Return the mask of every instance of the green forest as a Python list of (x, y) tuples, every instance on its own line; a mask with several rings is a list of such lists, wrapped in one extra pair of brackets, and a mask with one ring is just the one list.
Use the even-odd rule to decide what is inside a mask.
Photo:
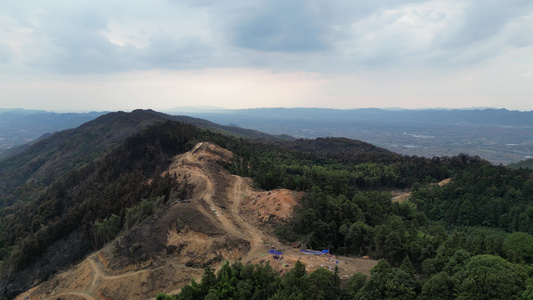
[[(395, 279), (393, 283), (408, 292), (406, 300), (418, 297), (435, 299), (439, 284), (449, 284), (449, 299), (513, 299), (533, 297), (533, 188), (533, 174), (531, 169), (514, 170), (500, 166), (494, 166), (479, 158), (465, 155), (429, 159), (380, 153), (378, 160), (367, 154), (344, 152), (339, 145), (348, 141), (330, 139), (329, 143), (314, 143), (311, 151), (290, 152), (282, 143), (280, 148), (258, 144), (243, 143), (240, 154), (243, 158), (232, 166), (234, 172), (253, 177), (258, 186), (267, 189), (281, 187), (306, 191), (305, 196), (291, 224), (279, 227), (277, 233), (288, 241), (299, 241), (309, 248), (324, 248), (341, 255), (366, 255), (386, 261), (387, 269), (402, 266), (407, 260), (412, 266), (416, 280), (408, 284)], [(359, 299), (384, 299), (397, 297), (383, 285), (373, 286), (374, 277), (382, 278), (377, 270), (358, 293), (371, 293)], [(411, 201), (399, 204), (392, 201), (387, 189), (410, 187), (413, 193)], [(486, 286), (473, 286), (480, 283), (476, 278), (490, 274), (495, 277), (484, 279)], [(452, 178), (450, 184), (440, 187), (434, 183), (446, 178)], [(388, 278), (394, 278), (395, 271), (386, 271)], [(382, 292), (367, 290), (367, 285)], [(427, 294), (432, 289), (433, 297)], [(317, 144), (321, 147), (317, 152)]]
[[(287, 141), (262, 141), (223, 134), (175, 121), (165, 121), (151, 126), (109, 149), (97, 158), (85, 161), (55, 180), (34, 198), (28, 198), (26, 192), (9, 185), (9, 204), (0, 209), (0, 271), (10, 276), (10, 282), (20, 281), (20, 289), (49, 276), (61, 268), (79, 261), (84, 255), (103, 246), (123, 230), (134, 226), (174, 197), (184, 199), (191, 187), (185, 181), (179, 184), (171, 176), (160, 176), (175, 155), (189, 151), (198, 141), (209, 141), (234, 152), (234, 162), (223, 165), (232, 173), (253, 178), (257, 187), (265, 190), (284, 188), (306, 192), (291, 223), (277, 226), (276, 232), (280, 239), (306, 247), (329, 249), (331, 253), (349, 256), (368, 256), (380, 260), (369, 279), (358, 273), (344, 283), (335, 273), (322, 268), (308, 275), (300, 264), (281, 277), (267, 264), (245, 266), (237, 262), (225, 264), (217, 274), (208, 267), (201, 282), (193, 282), (175, 296), (161, 294), (157, 298), (199, 299), (423, 299), (533, 299), (533, 174), (531, 169), (512, 169), (492, 165), (480, 158), (466, 155), (432, 158), (402, 156), (362, 142), (335, 138)], [(59, 243), (67, 240), (71, 247), (68, 256), (59, 261), (48, 253)], [(408, 189), (412, 191), (410, 202), (392, 202), (392, 189)], [(28, 275), (43, 257), (56, 266)], [(451, 177), (449, 185), (440, 187), (435, 183)], [(4, 290), (16, 290), (13, 286), (5, 285)]]
[(529, 285), (524, 284), (528, 277), (528, 269), (520, 265), (511, 263), (498, 256), (488, 255), (479, 255), (470, 257), (466, 251), (458, 251), (447, 265), (444, 270), (428, 278), (419, 277), (407, 256), (399, 267), (392, 267), (384, 258), (372, 269), (370, 279), (361, 273), (356, 273), (343, 283), (339, 277), (336, 268), (333, 272), (327, 269), (320, 268), (308, 274), (305, 270), (305, 266), (298, 261), (292, 269), (282, 276), (267, 263), (243, 266), (239, 261), (231, 265), (226, 262), (216, 274), (209, 266), (206, 269), (199, 284), (193, 280), (176, 295), (158, 294), (156, 299), (161, 300), (228, 299), (295, 299), (315, 299), (319, 300), (334, 299), (344, 300), (385, 299), (530, 299), (533, 295), (533, 287), (529, 278)]

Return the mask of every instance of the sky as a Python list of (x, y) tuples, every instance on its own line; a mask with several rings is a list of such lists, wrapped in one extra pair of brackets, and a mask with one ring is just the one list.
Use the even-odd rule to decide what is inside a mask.
[(256, 0), (180, 0), (123, 1), (119, 0), (50, 0), (2, 0), (0, 12), (0, 108), (44, 109), (53, 111), (128, 110), (143, 108), (159, 110), (185, 106), (236, 108), (274, 107), (383, 108), (457, 108), (490, 107), (533, 111), (533, 1), (529, 0), (339, 0), (335, 1), (317, 0)]

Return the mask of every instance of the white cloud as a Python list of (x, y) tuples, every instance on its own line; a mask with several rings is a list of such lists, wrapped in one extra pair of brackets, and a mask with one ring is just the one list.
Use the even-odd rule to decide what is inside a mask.
[[(312, 71), (334, 70), (367, 65), (403, 66), (432, 64), (439, 62), (460, 64), (476, 63), (500, 54), (507, 47), (522, 47), (533, 43), (531, 26), (532, 10), (528, 0), (492, 1), (382, 1), (334, 2), (321, 0), (305, 1), (237, 1), (225, 3), (211, 1), (195, 2), (174, 2), (158, 0), (149, 2), (135, 1), (81, 1), (56, 3), (33, 1), (23, 3), (10, 1), (4, 14), (8, 21), (0, 34), (4, 41), (16, 49), (17, 63), (57, 72), (73, 73), (121, 71), (156, 68), (183, 68), (226, 67), (267, 65), (276, 69), (304, 69)], [(201, 60), (195, 61), (190, 58), (200, 56)], [(186, 55), (184, 51), (197, 53)]]
[[(533, 94), (532, 89), (521, 86), (533, 86), (527, 75), (533, 67), (533, 54), (530, 50), (533, 44), (533, 3), (529, 0), (382, 0), (341, 1), (309, 0), (282, 1), (278, 0), (243, 1), (188, 0), (184, 1), (156, 0), (152, 1), (86, 0), (64, 2), (32, 0), (24, 1), (6, 0), (0, 13), (2, 24), (0, 28), (0, 75), (22, 81), (38, 80), (38, 76), (65, 78), (62, 74), (81, 76), (105, 75), (107, 79), (120, 81), (124, 73), (147, 74), (157, 72), (160, 80), (164, 80), (162, 70), (193, 74), (205, 70), (218, 74), (215, 70), (247, 70), (252, 73), (257, 72), (292, 74), (313, 73), (320, 77), (323, 101), (299, 89), (298, 103), (312, 98), (314, 105), (331, 106), (328, 95), (339, 95), (324, 86), (336, 86), (343, 95), (363, 91), (368, 102), (379, 98), (382, 91), (373, 93), (365, 87), (379, 88), (385, 84), (396, 90), (386, 96), (403, 95), (404, 99), (424, 96), (413, 88), (406, 89), (391, 83), (409, 79), (411, 84), (422, 83), (440, 89), (453, 89), (430, 80), (475, 78), (477, 92), (470, 86), (456, 86), (456, 91), (440, 91), (441, 95), (453, 96), (467, 90), (471, 98), (488, 99), (483, 87), (484, 77), (479, 75), (479, 70), (489, 74), (514, 74), (525, 81), (515, 80), (512, 86), (520, 93)], [(500, 95), (507, 95), (503, 86), (494, 81), (486, 79), (492, 85), (486, 89)], [(206, 80), (226, 93), (226, 89), (216, 83), (216, 76), (205, 76)], [(239, 81), (249, 83), (241, 73)], [(0, 91), (0, 99), (8, 95)], [(359, 78), (354, 81), (340, 78)], [(230, 84), (237, 91), (237, 85)], [(345, 106), (350, 103), (342, 100)]]
[(14, 53), (14, 52), (10, 45), (4, 42), (0, 42), (0, 64), (9, 62), (13, 59)]

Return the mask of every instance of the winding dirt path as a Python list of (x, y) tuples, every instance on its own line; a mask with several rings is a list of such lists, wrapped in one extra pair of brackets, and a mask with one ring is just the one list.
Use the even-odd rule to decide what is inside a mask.
[(263, 245), (267, 242), (271, 244), (279, 244), (279, 242), (273, 238), (264, 234), (264, 233), (241, 217), (240, 208), (243, 198), (250, 193), (250, 187), (241, 176), (231, 175), (231, 183), (224, 196), (227, 200), (228, 206), (223, 210), (225, 214), (218, 212), (219, 206), (212, 200), (216, 190), (215, 187), (216, 183), (208, 171), (204, 161), (199, 160), (198, 152), (204, 147), (209, 147), (208, 143), (199, 143), (191, 150), (176, 160), (177, 169), (187, 166), (186, 172), (191, 176), (196, 176), (205, 182), (205, 189), (201, 192), (200, 197), (208, 204), (212, 211), (201, 210), (206, 216), (212, 220), (216, 217), (225, 231), (249, 242), (250, 244), (250, 249), (243, 258), (243, 262), (249, 262), (256, 256)]
[(268, 243), (275, 245), (280, 245), (280, 243), (275, 239), (263, 233), (263, 232), (241, 217), (240, 210), (242, 200), (250, 191), (250, 186), (244, 182), (243, 177), (232, 175), (235, 180), (232, 187), (232, 192), (228, 193), (232, 203), (230, 211), (236, 221), (237, 221), (247, 237), (246, 239), (250, 242), (251, 247), (248, 253), (243, 258), (243, 262), (250, 262), (260, 254), (259, 252), (263, 253), (264, 244)]
[(107, 273), (104, 268), (97, 255), (93, 255), (89, 259), (94, 272), (95, 272), (93, 278), (93, 283), (98, 280), (102, 278), (103, 279), (107, 279), (111, 280), (115, 279), (119, 279), (136, 275), (143, 273), (156, 271), (160, 269), (164, 268), (164, 266), (156, 267), (158, 268), (144, 269), (124, 273), (117, 275), (112, 275)]
[(75, 296), (80, 297), (86, 299), (92, 300), (96, 300), (95, 298), (90, 295), (86, 293), (80, 292), (65, 292), (57, 294), (56, 294), (47, 298), (42, 299), (45, 300), (52, 300), (60, 299), (60, 297), (67, 296)]

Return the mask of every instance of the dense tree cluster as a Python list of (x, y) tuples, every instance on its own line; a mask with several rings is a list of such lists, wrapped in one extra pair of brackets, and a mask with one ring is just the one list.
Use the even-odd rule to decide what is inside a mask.
[(501, 228), (509, 232), (519, 231), (533, 234), (533, 173), (529, 169), (514, 170), (499, 166), (484, 166), (480, 168), (472, 168), (455, 174), (451, 183), (442, 188), (430, 185), (421, 186), (417, 184), (414, 188), (414, 198), (419, 208), (426, 213), (430, 219), (441, 220), (450, 225), (483, 226)]
[(371, 275), (368, 279), (363, 273), (356, 273), (343, 283), (335, 271), (319, 268), (309, 274), (305, 271), (305, 266), (298, 261), (293, 268), (282, 276), (267, 263), (243, 266), (239, 261), (232, 264), (225, 262), (216, 274), (211, 267), (207, 267), (200, 282), (193, 280), (176, 295), (158, 294), (156, 299), (161, 300), (226, 299), (253, 299), (257, 300), (306, 299), (358, 300), (373, 299), (529, 299), (533, 290), (533, 281), (527, 277), (531, 275), (531, 268), (511, 263), (498, 256), (488, 255), (470, 256), (465, 250), (457, 252), (446, 265), (445, 269), (428, 278), (417, 276), (415, 268), (407, 256), (398, 268), (394, 268), (383, 258), (371, 271)]
[[(247, 140), (235, 140), (227, 144), (227, 148), (233, 151), (239, 158), (231, 167), (232, 171), (240, 175), (252, 177), (258, 186), (265, 189), (271, 189), (279, 187), (305, 191), (317, 186), (329, 194), (336, 196), (341, 194), (350, 198), (359, 190), (369, 190), (385, 188), (407, 188), (417, 182), (421, 183), (436, 182), (451, 177), (458, 171), (491, 165), (482, 159), (462, 154), (454, 157), (429, 158), (402, 156), (362, 142), (356, 143), (346, 139), (322, 139), (314, 140), (301, 140), (279, 143), (260, 143)], [(369, 151), (357, 151), (356, 145), (360, 144)]]
[[(190, 285), (185, 286), (178, 295), (172, 296), (162, 293), (157, 295), (156, 299), (163, 300), (169, 300), (176, 299), (183, 300), (206, 299), (274, 299), (278, 300), (287, 299), (351, 299), (348, 290), (341, 290), (341, 281), (337, 273), (320, 267), (309, 275), (306, 271), (304, 265), (298, 261), (292, 269), (282, 276), (267, 263), (244, 266), (240, 261), (230, 264), (226, 261), (216, 275), (211, 268), (207, 267), (200, 283), (196, 283), (193, 279)], [(360, 278), (361, 272), (355, 278)], [(352, 283), (351, 288), (357, 285)]]

